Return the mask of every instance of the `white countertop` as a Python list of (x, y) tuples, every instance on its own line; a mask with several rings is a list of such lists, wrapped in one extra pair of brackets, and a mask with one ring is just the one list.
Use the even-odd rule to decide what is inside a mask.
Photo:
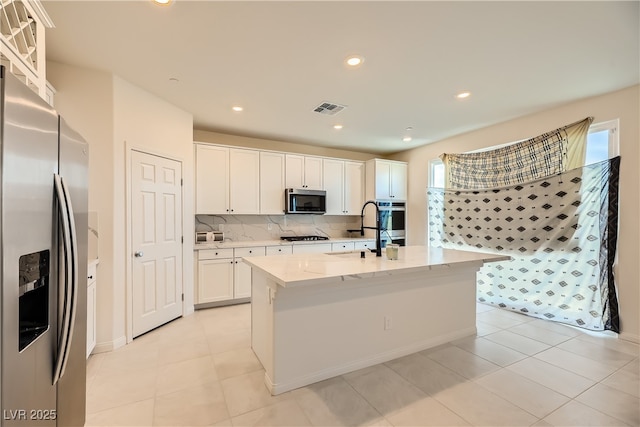
[(346, 238), (331, 238), (328, 240), (300, 241), (291, 242), (283, 240), (269, 240), (255, 241), (251, 240), (239, 241), (228, 241), (194, 244), (194, 250), (209, 249), (238, 248), (243, 247), (266, 246), (297, 245), (302, 245), (326, 243), (339, 243), (346, 242), (369, 241), (376, 239), (362, 237), (352, 238), (344, 237)]
[(283, 256), (270, 256), (245, 258), (244, 262), (266, 273), (270, 278), (283, 287), (291, 287), (313, 285), (335, 282), (338, 277), (341, 281), (347, 280), (416, 272), (474, 264), (481, 265), (482, 263), (509, 260), (510, 256), (498, 255), (421, 246), (408, 246), (399, 248), (398, 260), (388, 260), (383, 249), (382, 257), (376, 257), (375, 253), (367, 252), (364, 259), (360, 258), (360, 251), (325, 254), (302, 254)]

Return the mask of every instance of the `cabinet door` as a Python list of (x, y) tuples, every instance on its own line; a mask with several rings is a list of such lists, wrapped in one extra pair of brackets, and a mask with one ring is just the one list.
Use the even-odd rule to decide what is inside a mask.
[(228, 300), (233, 299), (233, 259), (217, 259), (213, 260), (206, 260), (198, 261), (198, 286), (197, 303), (201, 304), (203, 303)]
[(364, 198), (365, 188), (364, 184), (365, 176), (365, 164), (362, 162), (345, 162), (344, 183), (344, 210), (346, 215), (360, 215), (362, 207), (364, 203)]
[(305, 157), (304, 162), (304, 188), (320, 190), (323, 189), (323, 177), (322, 173), (323, 169), (323, 159), (319, 157)]
[(285, 176), (286, 188), (293, 188), (297, 189), (304, 188), (304, 156), (288, 154), (286, 154), (285, 161), (285, 165), (286, 171)]
[(395, 200), (407, 200), (407, 165), (402, 163), (391, 163), (390, 178), (390, 191), (391, 197)]
[(229, 184), (228, 179), (229, 173), (228, 148), (207, 145), (197, 144), (196, 149), (196, 214), (227, 214), (229, 207)]
[(246, 298), (251, 296), (251, 267), (243, 262), (242, 259), (235, 259), (234, 264), (234, 298)]
[(94, 278), (90, 283), (87, 288), (87, 342), (86, 357), (88, 358), (91, 353), (95, 347), (96, 343), (96, 282)]
[(389, 162), (379, 161), (375, 161), (375, 199), (379, 200), (390, 199), (391, 197), (390, 181), (391, 177), (391, 165)]
[(326, 190), (326, 215), (345, 215), (344, 202), (344, 161), (332, 159), (324, 159), (323, 162), (324, 189)]
[(243, 262), (243, 258), (258, 256), (265, 256), (266, 251), (264, 246), (260, 246), (256, 247), (252, 247), (234, 248), (234, 299), (251, 297), (251, 267)]
[(229, 208), (229, 213), (236, 214), (260, 214), (260, 197), (259, 193), (260, 179), (260, 152), (256, 150), (230, 149), (229, 154), (229, 195), (230, 199)]
[(260, 155), (260, 213), (263, 214), (275, 215), (284, 213), (285, 168), (285, 155), (281, 153), (261, 152)]

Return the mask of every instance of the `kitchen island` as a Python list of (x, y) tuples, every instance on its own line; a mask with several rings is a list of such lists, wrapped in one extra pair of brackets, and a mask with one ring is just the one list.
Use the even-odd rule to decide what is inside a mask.
[(252, 348), (265, 369), (265, 384), (273, 395), (429, 348), (476, 333), (476, 272), (485, 262), (504, 261), (511, 257), (422, 246), (400, 247), (398, 260), (389, 260), (369, 252), (362, 259), (360, 252), (255, 257), (244, 260), (252, 269)]

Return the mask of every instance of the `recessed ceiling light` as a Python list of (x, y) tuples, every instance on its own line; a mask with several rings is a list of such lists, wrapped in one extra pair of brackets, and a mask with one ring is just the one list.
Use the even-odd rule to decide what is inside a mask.
[(170, 77), (169, 80), (170, 82), (174, 83), (178, 83), (179, 81), (179, 79), (174, 77)]
[(345, 59), (345, 63), (350, 67), (355, 68), (353, 67), (357, 67), (363, 63), (364, 59), (362, 56), (356, 55), (351, 55)]
[(472, 94), (468, 91), (464, 91), (457, 94), (456, 97), (459, 99), (463, 99), (468, 97)]
[(234, 106), (233, 105), (232, 110), (236, 112), (241, 112), (243, 111), (243, 107), (239, 106)]
[(409, 142), (413, 139), (409, 136), (407, 136), (403, 138), (402, 141), (405, 142)]
[(339, 130), (343, 128), (343, 125), (337, 124), (333, 126), (333, 128)]
[(155, 3), (161, 5), (167, 5), (171, 3), (173, 1), (171, 0), (153, 0), (154, 2)]

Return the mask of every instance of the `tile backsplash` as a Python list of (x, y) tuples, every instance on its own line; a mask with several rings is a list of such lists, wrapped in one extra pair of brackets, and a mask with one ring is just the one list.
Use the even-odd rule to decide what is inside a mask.
[(276, 215), (272, 216), (260, 215), (196, 215), (195, 222), (195, 231), (223, 231), (225, 240), (232, 241), (246, 241), (277, 240), (282, 236), (299, 235), (315, 235), (326, 236), (330, 238), (351, 237), (358, 237), (359, 233), (348, 233), (347, 229), (360, 229), (360, 216), (303, 215)]

